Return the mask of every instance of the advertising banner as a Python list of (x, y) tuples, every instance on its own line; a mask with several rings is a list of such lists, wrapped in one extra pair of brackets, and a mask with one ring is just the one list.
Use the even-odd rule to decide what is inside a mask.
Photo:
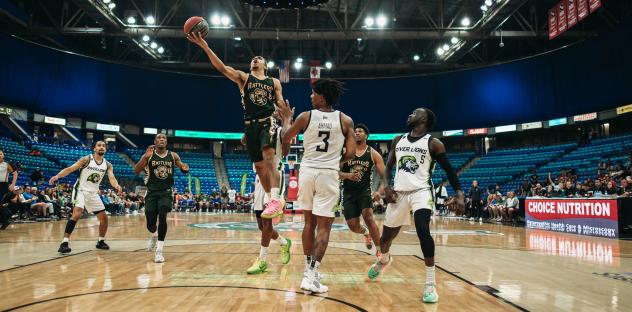
[(588, 0), (577, 0), (577, 13), (578, 21), (580, 21), (587, 17), (589, 15)]
[(526, 198), (525, 203), (526, 228), (528, 228), (576, 234), (609, 238), (618, 238), (618, 208), (616, 199), (556, 199)]
[(550, 40), (555, 38), (558, 34), (557, 21), (557, 11), (555, 7), (548, 11), (548, 22), (549, 38)]
[(566, 31), (567, 29), (567, 21), (566, 6), (566, 2), (567, 1), (563, 0), (557, 4), (557, 11), (558, 19), (557, 17), (558, 35), (559, 35)]
[(566, 0), (566, 4), (567, 10), (566, 15), (567, 13), (567, 28), (571, 29), (570, 28), (577, 24), (577, 13), (576, 0)]

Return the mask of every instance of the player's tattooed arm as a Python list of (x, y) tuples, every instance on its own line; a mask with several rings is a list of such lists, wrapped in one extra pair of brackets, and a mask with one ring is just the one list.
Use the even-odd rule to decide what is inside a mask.
[(56, 175), (52, 177), (49, 181), (49, 184), (53, 185), (56, 182), (60, 179), (78, 170), (87, 166), (90, 160), (90, 156), (84, 156), (78, 160), (72, 165), (62, 170)]

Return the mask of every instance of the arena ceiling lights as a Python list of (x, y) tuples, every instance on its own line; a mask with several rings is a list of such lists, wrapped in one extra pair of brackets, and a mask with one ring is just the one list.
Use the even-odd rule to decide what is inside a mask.
[(289, 9), (304, 8), (312, 6), (317, 6), (324, 3), (328, 2), (330, 0), (241, 0), (245, 3), (253, 5), (268, 8), (283, 9)]

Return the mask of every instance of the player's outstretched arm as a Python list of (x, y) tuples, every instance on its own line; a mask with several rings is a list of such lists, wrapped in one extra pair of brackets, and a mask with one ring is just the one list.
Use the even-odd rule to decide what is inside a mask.
[(189, 168), (188, 164), (182, 162), (181, 159), (177, 153), (173, 152), (172, 151), (175, 164), (180, 169), (182, 173), (186, 174), (189, 172)]
[(119, 184), (113, 172), (113, 167), (111, 163), (107, 162), (107, 172), (109, 181), (112, 187), (119, 193), (121, 193), (122, 192), (122, 188)]
[(273, 78), (275, 94), (275, 99), (276, 97), (275, 103), (276, 107), (279, 107), (285, 104), (285, 101), (282, 94), (282, 87), (281, 83), (278, 79), (274, 78)]
[(293, 118), (294, 110), (290, 107), (288, 99), (283, 102), (277, 108), (278, 115), (282, 122), (281, 135), (282, 142), (290, 142), (300, 131), (304, 131), (307, 126), (309, 122), (309, 115), (305, 112), (301, 113), (293, 122)]
[(208, 44), (204, 38), (198, 33), (190, 33), (192, 34), (187, 34), (187, 38), (190, 42), (194, 43), (203, 49), (210, 61), (214, 68), (216, 69), (225, 76), (234, 82), (238, 84), (241, 89), (247, 78), (247, 74), (244, 72), (225, 65), (214, 52), (210, 48)]
[(84, 156), (78, 160), (72, 165), (62, 170), (56, 175), (52, 177), (49, 181), (49, 184), (53, 185), (56, 182), (60, 179), (67, 176), (72, 173), (86, 166), (89, 162), (90, 157), (88, 156)]
[(341, 113), (342, 124), (343, 128), (343, 133), (345, 136), (345, 141), (344, 145), (345, 149), (341, 162), (345, 162), (353, 159), (355, 155), (356, 151), (356, 143), (354, 129), (353, 130), (354, 125), (353, 120), (348, 116), (343, 113)]
[(147, 165), (149, 160), (152, 155), (156, 146), (152, 145), (147, 148), (145, 153), (134, 167), (134, 174), (137, 175), (141, 173)]

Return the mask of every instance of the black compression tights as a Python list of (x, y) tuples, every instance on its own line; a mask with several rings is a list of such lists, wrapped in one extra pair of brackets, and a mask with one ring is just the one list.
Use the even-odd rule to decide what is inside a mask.
[[(153, 213), (149, 213), (146, 217), (147, 221), (147, 228), (151, 233), (155, 233), (157, 227), (158, 235), (158, 241), (164, 241), (166, 236), (167, 230), (168, 228), (166, 218), (166, 213), (164, 214), (161, 213), (157, 214)], [(158, 220), (158, 226), (155, 225)]]
[(421, 246), (422, 251), (425, 258), (430, 258), (434, 257), (435, 249), (434, 241), (430, 233), (429, 227), (432, 210), (428, 209), (418, 209), (414, 214), (414, 218), (416, 230)]

